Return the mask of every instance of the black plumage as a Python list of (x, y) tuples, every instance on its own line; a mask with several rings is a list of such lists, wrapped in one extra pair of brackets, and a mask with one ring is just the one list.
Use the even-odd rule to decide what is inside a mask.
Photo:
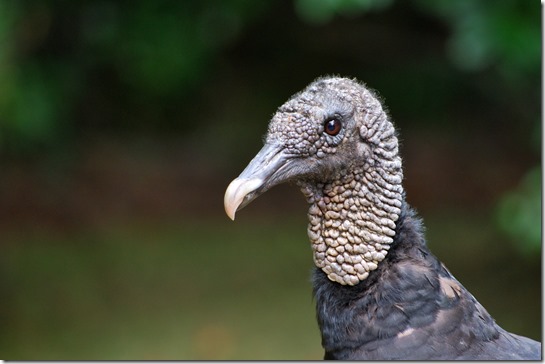
[(354, 360), (358, 359), (379, 360), (541, 360), (541, 345), (536, 341), (507, 332), (497, 325), (489, 314), (428, 249), (423, 238), (421, 222), (410, 207), (405, 203), (396, 231), (396, 235), (388, 256), (367, 279), (354, 286), (343, 286), (329, 280), (319, 268), (314, 271), (313, 282), (318, 317), (326, 359)]
[(541, 359), (541, 343), (510, 333), (498, 326), (490, 315), (427, 248), (420, 219), (406, 202), (402, 184), (403, 177), (396, 132), (377, 97), (362, 84), (350, 79), (333, 77), (317, 80), (280, 107), (271, 121), (264, 147), (226, 191), (225, 204), (227, 214), (233, 219), (236, 211), (273, 186), (288, 181), (296, 182), (310, 203), (308, 232), (317, 268), (312, 275), (317, 314), (326, 359), (362, 359), (381, 360), (394, 359), (537, 360)]

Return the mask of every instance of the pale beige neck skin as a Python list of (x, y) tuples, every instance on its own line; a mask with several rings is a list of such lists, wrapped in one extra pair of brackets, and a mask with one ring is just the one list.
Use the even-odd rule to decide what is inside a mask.
[[(330, 280), (346, 285), (354, 285), (367, 278), (370, 271), (375, 270), (387, 254), (395, 234), (396, 222), (399, 216), (403, 196), (401, 159), (398, 155), (398, 143), (392, 126), (383, 113), (385, 121), (379, 124), (384, 128), (380, 132), (380, 141), (368, 148), (362, 148), (361, 167), (357, 164), (350, 170), (327, 183), (318, 183), (300, 182), (299, 186), (310, 204), (308, 215), (309, 219), (308, 234), (313, 251), (315, 264), (325, 272)], [(368, 129), (362, 127), (359, 132), (369, 141)]]

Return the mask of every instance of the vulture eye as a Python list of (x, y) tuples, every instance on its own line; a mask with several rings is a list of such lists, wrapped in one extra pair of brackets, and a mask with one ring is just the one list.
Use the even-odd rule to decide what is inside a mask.
[(341, 122), (337, 119), (329, 119), (325, 121), (324, 127), (324, 131), (329, 135), (333, 136), (337, 135), (340, 131), (342, 127), (342, 126)]

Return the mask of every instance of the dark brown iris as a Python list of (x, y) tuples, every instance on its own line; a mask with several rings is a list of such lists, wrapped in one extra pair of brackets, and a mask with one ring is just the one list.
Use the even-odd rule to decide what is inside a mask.
[(329, 135), (333, 136), (337, 135), (340, 131), (342, 127), (342, 125), (340, 121), (336, 119), (328, 119), (330, 120), (326, 120), (324, 127), (325, 132)]

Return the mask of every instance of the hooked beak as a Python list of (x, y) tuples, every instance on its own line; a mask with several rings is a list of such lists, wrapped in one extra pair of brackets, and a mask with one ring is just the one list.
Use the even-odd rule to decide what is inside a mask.
[(283, 146), (278, 144), (265, 144), (264, 146), (239, 176), (229, 184), (224, 197), (224, 204), (227, 215), (233, 220), (235, 219), (235, 213), (244, 207), (261, 194), (272, 187), (287, 180), (288, 175), (286, 168), (289, 164), (290, 158), (285, 152)]

